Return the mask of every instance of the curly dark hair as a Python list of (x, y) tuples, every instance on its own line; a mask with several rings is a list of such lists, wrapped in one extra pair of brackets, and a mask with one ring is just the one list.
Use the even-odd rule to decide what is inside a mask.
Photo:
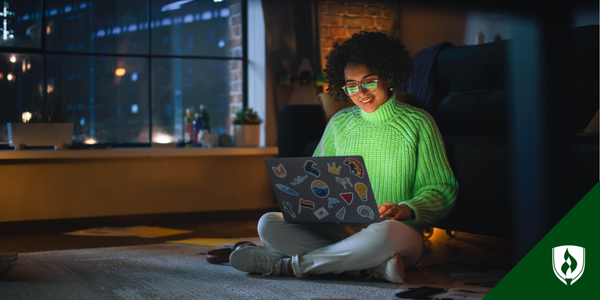
[(328, 93), (338, 100), (348, 101), (348, 96), (343, 92), (342, 88), (345, 84), (344, 70), (348, 63), (364, 64), (369, 70), (376, 72), (379, 76), (387, 81), (390, 88), (398, 87), (408, 79), (412, 73), (413, 65), (412, 61), (404, 47), (399, 40), (379, 32), (369, 32), (364, 31), (353, 34), (352, 37), (340, 45), (336, 43), (333, 44), (333, 49), (326, 58), (327, 60), (325, 69), (326, 79), (329, 86)]

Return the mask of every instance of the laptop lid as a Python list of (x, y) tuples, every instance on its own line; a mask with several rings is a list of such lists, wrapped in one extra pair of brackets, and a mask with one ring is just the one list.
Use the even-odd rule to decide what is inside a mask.
[(277, 199), (285, 220), (289, 222), (350, 222), (365, 223), (381, 221), (379, 215), (364, 161), (362, 156), (337, 156), (333, 157), (303, 157), (281, 158), (268, 158), (264, 160)]

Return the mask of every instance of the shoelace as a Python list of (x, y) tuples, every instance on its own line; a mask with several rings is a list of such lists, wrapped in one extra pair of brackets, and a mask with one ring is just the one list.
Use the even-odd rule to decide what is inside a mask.
[(254, 267), (260, 269), (261, 271), (264, 270), (268, 270), (267, 272), (263, 272), (261, 276), (277, 275), (277, 273), (274, 268), (277, 267), (276, 264), (276, 260), (275, 258), (266, 256), (254, 254), (254, 258), (253, 261)]
[(358, 280), (364, 281), (368, 280), (372, 278), (379, 279), (384, 278), (388, 279), (385, 273), (386, 264), (383, 264), (368, 270), (366, 270), (367, 276), (363, 278), (362, 278)]

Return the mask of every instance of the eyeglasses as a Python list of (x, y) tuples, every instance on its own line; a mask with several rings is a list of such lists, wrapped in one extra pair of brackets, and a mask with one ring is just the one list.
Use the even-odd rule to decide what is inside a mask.
[(357, 96), (360, 92), (360, 86), (367, 93), (372, 93), (376, 91), (377, 89), (377, 83), (379, 79), (379, 78), (375, 79), (368, 79), (359, 84), (355, 83), (351, 83), (344, 86), (342, 88), (346, 94), (350, 97), (354, 97)]

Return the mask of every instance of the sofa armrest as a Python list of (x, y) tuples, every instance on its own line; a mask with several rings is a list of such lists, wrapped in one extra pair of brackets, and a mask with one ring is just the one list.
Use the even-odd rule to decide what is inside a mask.
[(278, 114), (278, 139), (279, 157), (299, 157), (312, 155), (312, 153), (306, 154), (306, 149), (309, 142), (313, 145), (320, 140), (326, 125), (321, 105), (286, 105), (281, 108)]

